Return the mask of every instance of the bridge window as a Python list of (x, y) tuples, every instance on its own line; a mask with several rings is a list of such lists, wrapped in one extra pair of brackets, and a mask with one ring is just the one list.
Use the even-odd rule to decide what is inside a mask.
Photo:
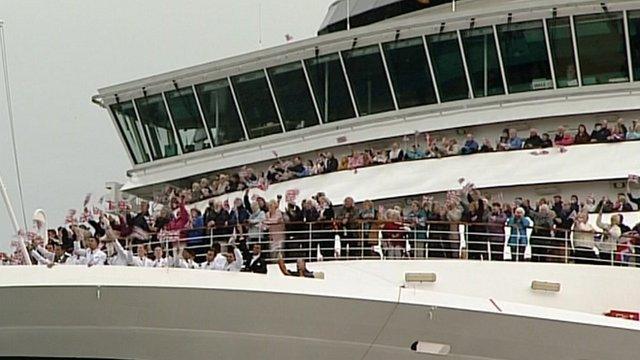
[(498, 26), (498, 32), (502, 56), (505, 69), (509, 92), (513, 93), (536, 90), (547, 89), (553, 87), (542, 21), (527, 22), (508, 24)]
[(432, 81), (422, 38), (413, 38), (410, 39), (387, 43), (383, 44), (383, 49), (399, 108), (406, 108), (430, 104), (435, 104), (437, 101)]
[(640, 11), (633, 11), (628, 13), (630, 44), (633, 68), (634, 78), (635, 81), (640, 81)]
[(441, 34), (428, 36), (427, 41), (431, 57), (436, 80), (440, 96), (442, 102), (465, 99), (469, 98), (469, 90), (467, 82), (458, 40), (456, 32), (450, 32)]
[(250, 138), (257, 138), (273, 134), (281, 133), (282, 129), (271, 94), (264, 71), (260, 70), (237, 76), (232, 78), (233, 85), (243, 117), (246, 126), (249, 133)]
[(324, 123), (356, 117), (355, 113), (338, 54), (336, 53), (306, 60), (305, 62), (318, 106)]
[(149, 156), (144, 148), (143, 139), (140, 133), (139, 123), (131, 100), (123, 103), (111, 105), (111, 109), (116, 120), (119, 129), (124, 139), (135, 164), (145, 163), (149, 161)]
[(135, 100), (140, 117), (141, 122), (148, 136), (148, 140), (152, 155), (155, 160), (171, 157), (178, 154), (178, 148), (171, 123), (167, 113), (162, 95), (159, 94)]
[(579, 58), (583, 84), (587, 85), (623, 82), (629, 81), (627, 57), (622, 13), (612, 13), (576, 16), (575, 23)]
[(358, 109), (360, 115), (363, 116), (393, 110), (395, 109), (387, 77), (384, 68), (378, 44), (366, 47), (342, 52), (348, 76)]
[(492, 27), (484, 27), (482, 28), (462, 31), (461, 35), (464, 47), (466, 60), (471, 81), (475, 97), (483, 97), (495, 95), (500, 95), (505, 93), (501, 71)]
[(268, 69), (269, 77), (271, 81), (277, 102), (286, 130), (288, 131), (300, 129), (318, 124), (318, 119), (311, 95), (302, 66), (302, 62), (294, 62), (292, 63)]
[(557, 85), (558, 88), (578, 86), (578, 82), (571, 29), (570, 21), (568, 17), (561, 17), (547, 20), (549, 38)]
[(198, 109), (195, 97), (191, 88), (184, 88), (168, 92), (165, 95), (170, 110), (174, 125), (178, 133), (180, 142), (182, 146), (183, 153), (188, 153), (199, 150), (210, 148), (209, 140)]
[(241, 122), (233, 98), (228, 81), (224, 79), (196, 86), (196, 90), (201, 107), (215, 147), (218, 146), (241, 141), (246, 140), (244, 134)]

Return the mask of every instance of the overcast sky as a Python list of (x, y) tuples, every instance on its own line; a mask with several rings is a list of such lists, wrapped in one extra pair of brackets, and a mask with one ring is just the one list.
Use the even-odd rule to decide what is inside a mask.
[[(106, 111), (90, 103), (90, 98), (101, 87), (252, 51), (258, 50), (258, 7), (262, 4), (262, 27), (264, 48), (285, 43), (284, 35), (289, 33), (297, 40), (314, 36), (332, 0), (185, 0), (181, 1), (149, 0), (145, 1), (123, 0), (96, 1), (92, 0), (57, 1), (53, 0), (0, 0), (0, 19), (4, 20), (18, 149), (22, 173), (26, 212), (30, 226), (30, 216), (38, 207), (47, 210), (50, 226), (61, 224), (68, 209), (81, 207), (84, 195), (89, 192), (103, 194), (104, 184), (108, 180), (125, 181), (125, 171), (132, 167)], [(0, 86), (0, 174), (5, 181), (19, 219), (22, 221), (11, 148), (4, 86)], [(0, 250), (8, 250), (13, 231), (2, 203), (0, 214)]]

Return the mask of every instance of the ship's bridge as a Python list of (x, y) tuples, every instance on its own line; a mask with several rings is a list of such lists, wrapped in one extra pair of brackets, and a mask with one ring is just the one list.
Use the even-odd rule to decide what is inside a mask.
[(137, 189), (173, 180), (177, 172), (184, 178), (205, 172), (273, 159), (273, 150), (282, 156), (412, 133), (557, 116), (637, 109), (640, 99), (640, 6), (637, 1), (615, 0), (606, 1), (572, 0), (558, 1), (468, 0), (457, 2), (457, 10), (453, 13), (450, 4), (435, 6), (393, 19), (346, 31), (337, 32), (261, 51), (183, 69), (101, 89), (95, 99), (108, 109), (133, 164), (125, 190)]

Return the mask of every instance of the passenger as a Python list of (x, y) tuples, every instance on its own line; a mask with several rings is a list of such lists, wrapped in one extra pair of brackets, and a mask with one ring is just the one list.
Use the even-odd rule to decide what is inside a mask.
[(479, 144), (474, 140), (473, 134), (469, 133), (466, 136), (466, 140), (460, 151), (462, 155), (472, 154), (478, 152), (479, 148)]
[(250, 258), (246, 259), (243, 271), (248, 272), (258, 273), (265, 274), (267, 273), (267, 264), (262, 254), (262, 250), (260, 244), (253, 244), (252, 255)]
[(146, 245), (142, 244), (138, 244), (137, 247), (136, 255), (132, 260), (132, 265), (138, 267), (152, 267), (154, 266), (154, 262), (150, 259), (147, 256), (147, 249)]
[(296, 271), (292, 271), (288, 270), (285, 264), (284, 259), (281, 258), (278, 260), (278, 264), (281, 271), (285, 276), (301, 277), (310, 278), (315, 278), (314, 273), (306, 268), (306, 262), (302, 259), (297, 259), (297, 267)]
[(527, 229), (532, 226), (532, 221), (525, 216), (525, 212), (523, 208), (519, 207), (515, 209), (513, 216), (508, 219), (507, 224), (511, 229), (511, 234), (508, 241), (508, 245), (510, 248), (512, 255), (512, 259), (515, 261), (523, 261), (526, 248), (528, 244)]

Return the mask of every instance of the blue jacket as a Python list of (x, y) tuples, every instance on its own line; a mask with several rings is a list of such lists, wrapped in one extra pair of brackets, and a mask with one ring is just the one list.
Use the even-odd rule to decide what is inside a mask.
[(527, 217), (516, 219), (513, 215), (508, 219), (507, 224), (511, 229), (511, 234), (508, 242), (509, 246), (514, 246), (518, 245), (525, 246), (528, 244), (527, 231), (526, 233), (527, 228), (532, 226), (533, 222)]
[(523, 145), (523, 141), (520, 137), (516, 137), (512, 139), (507, 140), (509, 141), (509, 146), (510, 150), (513, 150), (522, 149)]
[(469, 154), (477, 152), (479, 148), (479, 144), (474, 140), (473, 139), (465, 141), (464, 145), (461, 150), (462, 154)]

